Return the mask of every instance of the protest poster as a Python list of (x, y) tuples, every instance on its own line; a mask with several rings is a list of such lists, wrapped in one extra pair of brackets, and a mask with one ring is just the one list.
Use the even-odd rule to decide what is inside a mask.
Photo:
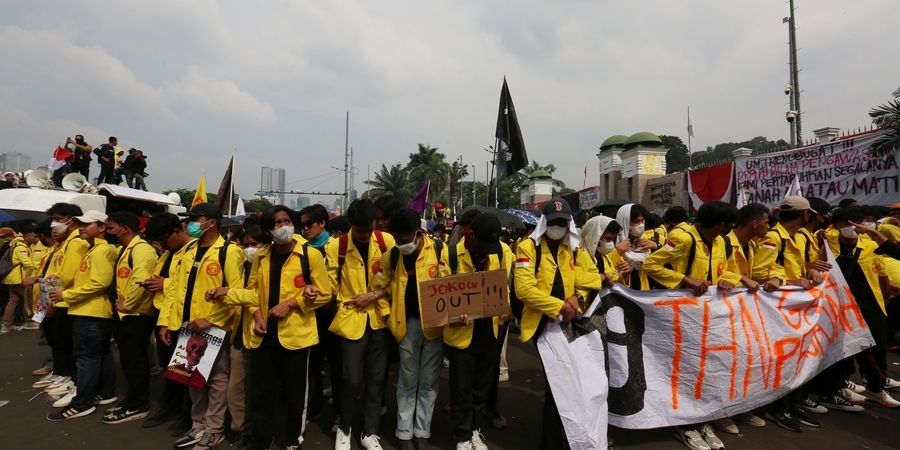
[(46, 313), (51, 301), (49, 297), (51, 292), (58, 292), (62, 290), (62, 286), (60, 280), (57, 278), (46, 279), (42, 278), (38, 280), (39, 292), (39, 298), (35, 306), (35, 311), (31, 319), (33, 322), (41, 323), (46, 317)]
[(872, 143), (882, 136), (885, 131), (877, 130), (841, 138), (830, 142), (756, 156), (738, 158), (735, 162), (735, 177), (738, 189), (744, 189), (749, 203), (761, 203), (771, 207), (780, 204), (796, 175), (799, 179), (802, 195), (806, 197), (819, 197), (833, 204), (844, 198), (854, 198), (861, 204), (891, 204), (900, 196), (900, 149), (887, 156), (878, 156), (871, 149)]
[(185, 322), (179, 332), (175, 350), (165, 373), (165, 378), (174, 381), (181, 383), (198, 390), (203, 389), (224, 342), (226, 332), (220, 328), (212, 327), (204, 331), (195, 331), (187, 328)]
[(504, 315), (509, 313), (507, 274), (502, 270), (455, 275), (424, 281), (419, 284), (421, 314), (423, 326), (427, 328), (443, 326), (457, 321), (464, 314), (471, 320), (479, 318)]

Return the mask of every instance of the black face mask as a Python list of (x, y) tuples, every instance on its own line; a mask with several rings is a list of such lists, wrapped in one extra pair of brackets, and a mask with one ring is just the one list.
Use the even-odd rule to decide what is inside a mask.
[(119, 245), (119, 240), (117, 236), (108, 232), (104, 233), (104, 238), (109, 244), (114, 245)]

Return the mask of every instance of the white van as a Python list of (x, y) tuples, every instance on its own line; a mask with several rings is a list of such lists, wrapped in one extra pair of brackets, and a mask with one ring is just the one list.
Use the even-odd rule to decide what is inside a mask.
[(124, 210), (130, 211), (140, 216), (150, 216), (164, 212), (177, 213), (187, 211), (175, 199), (162, 194), (133, 189), (124, 186), (101, 184), (95, 193), (43, 188), (16, 188), (0, 190), (0, 210), (8, 213), (15, 217), (16, 221), (29, 220), (39, 221), (47, 217), (45, 211), (56, 203), (69, 203), (79, 206), (83, 211), (98, 210), (106, 213)]

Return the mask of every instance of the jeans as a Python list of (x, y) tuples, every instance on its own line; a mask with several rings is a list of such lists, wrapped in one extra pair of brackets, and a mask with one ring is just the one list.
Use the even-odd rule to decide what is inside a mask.
[(106, 319), (82, 316), (74, 316), (72, 338), (74, 346), (73, 350), (77, 374), (76, 387), (77, 393), (71, 404), (79, 410), (87, 409), (93, 406), (95, 398), (98, 394), (108, 397), (114, 394), (116, 385), (116, 368), (110, 349), (110, 340), (112, 333), (113, 323), (112, 319)]
[(358, 405), (357, 396), (365, 380), (365, 392), (362, 400), (364, 421), (363, 430), (365, 434), (378, 434), (380, 426), (380, 416), (384, 387), (384, 380), (387, 375), (388, 345), (389, 333), (387, 329), (373, 330), (367, 327), (363, 336), (357, 341), (341, 338), (341, 348), (343, 364), (342, 369), (342, 385), (340, 401), (340, 410), (341, 414), (340, 429), (345, 433), (349, 433), (353, 417)]
[[(307, 384), (308, 378), (309, 349), (287, 350), (275, 341), (268, 344), (264, 343), (258, 348), (250, 351), (250, 372), (253, 380), (248, 385), (250, 427), (252, 431), (250, 447), (254, 449), (268, 449), (276, 436), (284, 441), (279, 443), (281, 448), (302, 443), (305, 425), (308, 396)], [(283, 402), (286, 406), (286, 414), (280, 414), (280, 406)]]
[[(475, 333), (469, 347), (465, 349), (460, 349), (447, 345), (446, 350), (447, 357), (450, 363), (449, 376), (451, 411), (451, 417), (453, 428), (453, 437), (456, 443), (470, 441), (474, 431), (478, 429), (477, 418), (486, 406), (489, 395), (498, 377), (497, 365), (499, 344), (493, 334), (487, 335)], [(478, 320), (492, 320), (488, 318)]]
[(400, 440), (409, 440), (413, 438), (430, 438), (430, 431), (433, 413), (438, 391), (438, 379), (441, 370), (442, 356), (442, 343), (440, 339), (429, 340), (424, 337), (419, 318), (407, 318), (407, 333), (399, 344), (399, 357), (400, 361), (397, 385), (397, 403), (398, 407), (396, 435)]
[(144, 410), (149, 408), (149, 398), (150, 370), (148, 350), (150, 336), (155, 328), (155, 318), (138, 314), (137, 316), (126, 316), (116, 323), (115, 332), (116, 344), (119, 350), (119, 357), (122, 369), (126, 379), (128, 388), (127, 393), (120, 405), (129, 410)]
[(138, 189), (146, 191), (147, 188), (144, 182), (144, 175), (140, 174), (133, 173), (130, 178), (132, 179), (131, 188)]

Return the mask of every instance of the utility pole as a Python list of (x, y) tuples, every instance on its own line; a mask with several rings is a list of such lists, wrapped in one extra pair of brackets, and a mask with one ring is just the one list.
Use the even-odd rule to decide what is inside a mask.
[(341, 204), (342, 204), (341, 213), (346, 214), (348, 195), (348, 190), (349, 174), (348, 169), (349, 163), (348, 159), (349, 155), (349, 111), (346, 112), (345, 129), (345, 140), (344, 163), (344, 193)]
[(789, 0), (790, 16), (783, 19), (783, 22), (788, 24), (789, 28), (789, 62), (790, 70), (789, 109), (787, 119), (789, 123), (791, 134), (791, 142), (793, 146), (798, 146), (802, 145), (802, 114), (800, 101), (799, 72), (797, 54), (796, 23), (794, 0)]

